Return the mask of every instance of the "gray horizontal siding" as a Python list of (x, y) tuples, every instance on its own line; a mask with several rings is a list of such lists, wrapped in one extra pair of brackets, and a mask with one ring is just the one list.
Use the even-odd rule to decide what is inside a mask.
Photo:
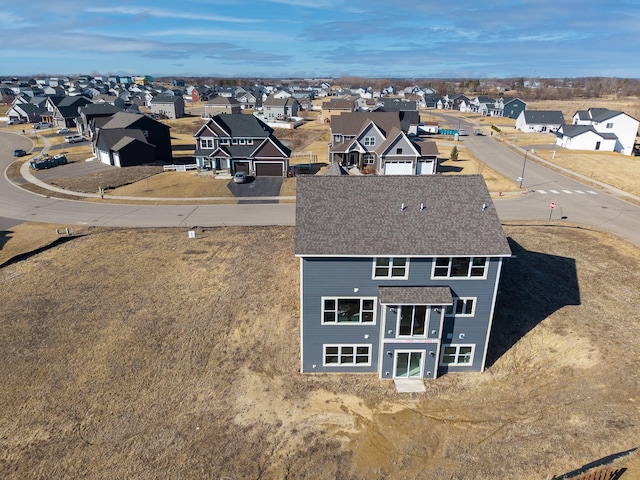
[[(304, 321), (301, 340), (303, 353), (302, 372), (374, 372), (378, 370), (378, 360), (381, 359), (383, 372), (391, 368), (379, 350), (381, 330), (385, 336), (395, 338), (396, 322), (395, 314), (387, 309), (386, 325), (383, 325), (382, 305), (376, 299), (375, 324), (323, 325), (321, 316), (322, 308), (322, 297), (378, 297), (378, 286), (450, 286), (454, 297), (476, 297), (475, 317), (461, 317), (454, 319), (445, 318), (442, 335), (438, 332), (434, 338), (441, 337), (443, 343), (453, 343), (476, 344), (473, 367), (449, 367), (447, 371), (462, 370), (480, 370), (483, 357), (499, 259), (489, 259), (487, 280), (475, 280), (431, 279), (432, 262), (431, 258), (412, 258), (409, 262), (409, 275), (407, 280), (372, 279), (373, 257), (358, 258), (302, 258), (302, 313)], [(323, 348), (324, 344), (370, 344), (372, 348), (371, 366), (323, 367)], [(439, 315), (432, 309), (430, 315), (429, 334), (432, 329), (439, 330)], [(464, 333), (466, 339), (458, 340), (459, 333)], [(454, 336), (451, 340), (445, 337), (449, 332)], [(387, 334), (388, 330), (393, 330), (393, 334)]]

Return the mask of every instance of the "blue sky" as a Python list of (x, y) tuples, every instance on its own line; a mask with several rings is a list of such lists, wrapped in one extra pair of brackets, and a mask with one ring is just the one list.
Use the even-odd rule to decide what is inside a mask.
[(0, 20), (0, 76), (48, 74), (99, 74), (291, 77), (357, 76), (374, 77), (476, 77), (561, 77), (606, 76), (640, 78), (640, 2), (636, 0), (564, 0), (459, 0), (452, 2), (381, 0), (184, 0), (124, 1), (30, 0), (5, 4)]

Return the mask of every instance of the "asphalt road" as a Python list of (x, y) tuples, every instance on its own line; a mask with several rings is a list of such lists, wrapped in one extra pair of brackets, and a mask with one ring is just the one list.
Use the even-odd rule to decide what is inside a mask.
[[(4, 173), (0, 179), (0, 216), (15, 221), (36, 221), (67, 225), (84, 225), (134, 227), (178, 227), (244, 225), (293, 225), (295, 221), (295, 204), (275, 204), (271, 203), (226, 205), (139, 205), (111, 204), (50, 198), (22, 190), (7, 180), (4, 171), (13, 160), (13, 148), (31, 149), (30, 140), (15, 134), (0, 131), (0, 170)], [(514, 198), (497, 199), (494, 203), (502, 220), (548, 220), (551, 212), (555, 221), (568, 221), (589, 225), (608, 230), (640, 246), (640, 208), (617, 198), (617, 192), (606, 189), (594, 189), (529, 161), (526, 166), (523, 184), (528, 188), (528, 194)], [(522, 175), (523, 158), (492, 138), (468, 136), (463, 138), (463, 144), (490, 167), (514, 179)], [(462, 127), (472, 131), (473, 125), (462, 121)], [(557, 205), (552, 212), (549, 207), (552, 201)]]
[(6, 168), (14, 161), (13, 152), (14, 148), (23, 148), (28, 151), (33, 147), (30, 140), (20, 135), (0, 131), (0, 170), (3, 174), (0, 178), (0, 216), (6, 219), (52, 223), (66, 226), (79, 225), (130, 227), (172, 227), (254, 225), (258, 226), (277, 225), (293, 225), (295, 221), (295, 204), (207, 205), (143, 205), (111, 204), (51, 198), (26, 191), (12, 184), (6, 177)]
[[(489, 136), (470, 136), (461, 137), (462, 144), (467, 148), (483, 163), (515, 181), (521, 176), (524, 166), (523, 185), (527, 190), (526, 194), (516, 199), (497, 199), (494, 203), (501, 218), (505, 220), (521, 219), (526, 220), (548, 220), (551, 212), (552, 220), (567, 221), (593, 226), (610, 231), (640, 246), (640, 207), (624, 200), (619, 191), (611, 188), (595, 188), (567, 177), (532, 161), (532, 154), (528, 152), (526, 166), (523, 156), (516, 153), (500, 142)], [(463, 120), (460, 125), (469, 132), (473, 132), (473, 124)], [(449, 124), (458, 123), (458, 117), (449, 117)], [(555, 208), (551, 211), (550, 205), (553, 201)]]

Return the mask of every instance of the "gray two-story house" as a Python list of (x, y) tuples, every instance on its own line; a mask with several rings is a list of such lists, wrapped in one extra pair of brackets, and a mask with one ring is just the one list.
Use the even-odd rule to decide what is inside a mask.
[(439, 374), (455, 371), (483, 371), (503, 260), (512, 254), (483, 178), (479, 175), (459, 176), (432, 176), (301, 176), (297, 184), (295, 255), (300, 258), (301, 294), (301, 371), (305, 373), (377, 373), (380, 378), (436, 378)]

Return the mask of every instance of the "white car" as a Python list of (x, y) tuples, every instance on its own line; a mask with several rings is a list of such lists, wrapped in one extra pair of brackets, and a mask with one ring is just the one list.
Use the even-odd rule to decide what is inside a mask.
[(73, 134), (75, 135), (70, 135), (65, 137), (65, 142), (69, 143), (73, 143), (82, 142), (85, 140), (83, 136), (79, 134)]
[(66, 128), (62, 128), (58, 130), (57, 129), (57, 134), (61, 134), (70, 133), (71, 131), (69, 128), (65, 127)]

